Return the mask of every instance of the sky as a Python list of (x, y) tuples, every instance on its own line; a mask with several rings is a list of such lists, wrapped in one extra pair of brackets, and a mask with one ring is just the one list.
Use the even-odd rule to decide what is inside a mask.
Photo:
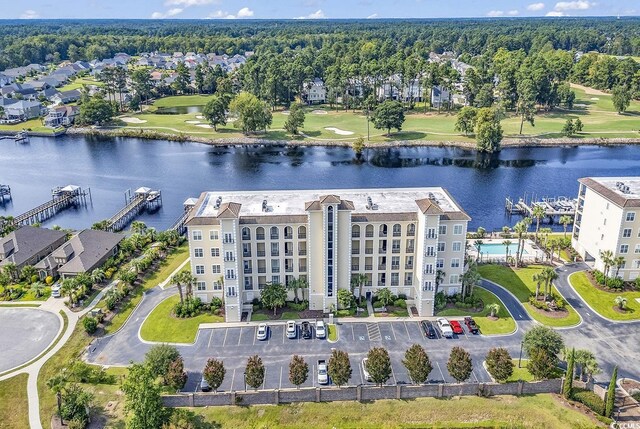
[(451, 18), (474, 17), (584, 16), (640, 16), (640, 0), (569, 0), (565, 1), (533, 0), (67, 0), (60, 2), (53, 0), (0, 0), (3, 18), (35, 19), (40, 18), (97, 18), (170, 19), (303, 19), (360, 18)]

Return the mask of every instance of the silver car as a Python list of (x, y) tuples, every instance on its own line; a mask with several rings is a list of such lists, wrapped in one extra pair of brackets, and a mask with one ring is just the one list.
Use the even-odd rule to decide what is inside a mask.
[(367, 369), (367, 366), (368, 358), (364, 357), (361, 363), (364, 381), (370, 382), (372, 381), (371, 376)]
[(260, 341), (266, 340), (268, 336), (268, 327), (266, 323), (259, 323), (256, 335), (256, 339)]
[(297, 326), (295, 322), (296, 321), (287, 321), (286, 326), (286, 334), (287, 338), (291, 339), (295, 339), (297, 336)]

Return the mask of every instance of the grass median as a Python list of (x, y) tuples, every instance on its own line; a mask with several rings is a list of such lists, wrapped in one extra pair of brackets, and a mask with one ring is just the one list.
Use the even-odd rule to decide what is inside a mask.
[(0, 382), (0, 427), (4, 429), (23, 429), (29, 427), (28, 412), (27, 387), (28, 374), (20, 374)]
[[(494, 294), (480, 287), (476, 287), (473, 292), (477, 297), (481, 298), (484, 304), (484, 309), (476, 313), (470, 312), (469, 309), (457, 308), (448, 308), (441, 311), (436, 314), (437, 316), (448, 317), (455, 317), (472, 316), (479, 328), (481, 333), (485, 335), (507, 334), (511, 333), (517, 328), (514, 320), (502, 301)], [(497, 303), (500, 307), (498, 314), (498, 319), (493, 319), (489, 318), (490, 313), (489, 304)]]
[[(625, 321), (632, 320), (640, 320), (640, 291), (636, 292), (618, 292), (614, 291), (610, 292), (596, 288), (590, 281), (585, 272), (578, 272), (571, 275), (569, 279), (572, 286), (585, 302), (599, 314), (604, 317), (615, 320)], [(617, 296), (621, 296), (627, 299), (626, 307), (627, 311), (623, 313), (615, 309), (614, 301)]]
[(173, 315), (173, 309), (179, 301), (179, 295), (168, 297), (152, 310), (143, 323), (140, 332), (142, 339), (146, 341), (177, 343), (194, 343), (200, 323), (216, 323), (225, 321), (222, 316), (216, 316), (208, 313), (189, 318), (179, 318)]
[[(523, 305), (531, 317), (544, 325), (552, 327), (565, 327), (574, 326), (580, 323), (580, 318), (576, 311), (567, 303), (567, 314), (563, 317), (554, 317), (547, 315), (533, 307), (529, 302), (529, 296), (533, 293), (535, 293), (536, 285), (532, 277), (543, 270), (544, 266), (537, 265), (533, 265), (523, 268), (514, 268), (501, 265), (482, 265), (478, 267), (480, 275), (484, 278), (498, 284), (511, 292)], [(558, 290), (553, 285), (552, 292), (559, 295)]]

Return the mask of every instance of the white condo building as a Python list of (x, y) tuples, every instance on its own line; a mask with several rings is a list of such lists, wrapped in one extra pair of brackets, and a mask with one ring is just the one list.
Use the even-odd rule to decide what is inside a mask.
[[(619, 271), (619, 276), (625, 281), (634, 280), (640, 275), (640, 177), (594, 177), (579, 179), (580, 185), (577, 209), (572, 238), (572, 245), (585, 261), (593, 263), (595, 268), (601, 271), (605, 268), (599, 252), (610, 250), (615, 258), (621, 256), (626, 261)], [(615, 267), (610, 274), (615, 274)]]
[(201, 195), (187, 220), (192, 272), (197, 280), (194, 294), (206, 302), (217, 296), (224, 301), (226, 321), (240, 321), (244, 312), (250, 311), (252, 299), (260, 297), (261, 290), (270, 282), (286, 284), (297, 277), (306, 280), (309, 288), (304, 293), (310, 309), (327, 311), (337, 307), (337, 290), (351, 288), (351, 277), (364, 273), (368, 279), (362, 295), (369, 297), (381, 288), (387, 287), (395, 294), (405, 294), (421, 316), (432, 316), (434, 312), (434, 296), (439, 289), (450, 295), (459, 292), (465, 265), (465, 241), (469, 217), (445, 189), (438, 187), (427, 188), (388, 189), (205, 192)]

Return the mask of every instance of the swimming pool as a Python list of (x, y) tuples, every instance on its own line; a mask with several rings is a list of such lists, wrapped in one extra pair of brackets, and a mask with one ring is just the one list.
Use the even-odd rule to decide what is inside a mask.
[[(507, 246), (501, 243), (487, 243), (480, 246), (480, 253), (487, 255), (505, 255), (506, 253)], [(508, 246), (509, 250), (509, 255), (514, 255), (516, 252), (518, 247), (517, 245), (517, 241), (513, 242)], [(528, 254), (525, 248), (522, 254)]]

